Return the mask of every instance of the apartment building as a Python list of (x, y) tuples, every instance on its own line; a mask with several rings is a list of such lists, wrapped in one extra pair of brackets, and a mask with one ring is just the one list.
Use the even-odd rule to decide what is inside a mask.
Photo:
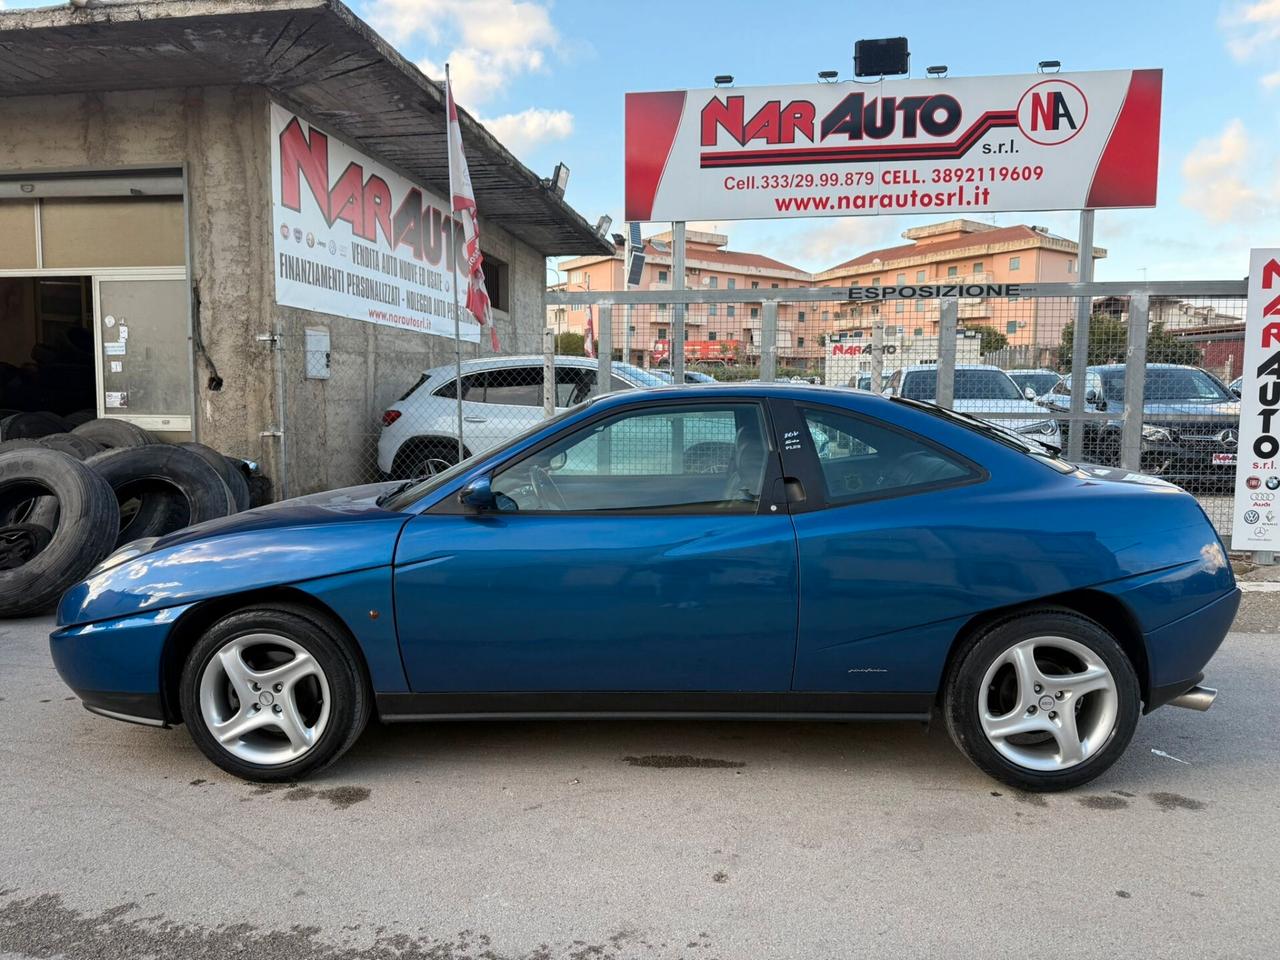
[[(688, 289), (733, 291), (811, 286), (815, 282), (809, 272), (763, 255), (729, 249), (727, 235), (695, 231), (686, 231), (685, 284)], [(755, 364), (759, 362), (763, 302), (691, 304), (686, 315), (685, 356), (689, 363)], [(664, 304), (617, 307), (613, 322), (613, 347), (634, 364), (660, 367), (670, 360), (671, 306)], [(779, 304), (778, 319), (778, 365), (818, 371), (824, 359), (823, 331), (810, 304)], [(625, 245), (618, 236), (613, 256), (584, 256), (560, 262), (558, 269), (559, 282), (550, 289), (574, 291), (613, 291), (622, 289), (625, 266)], [(633, 290), (671, 290), (671, 233), (667, 232), (646, 239), (646, 261), (640, 282)], [(584, 333), (588, 310), (581, 306), (548, 306), (547, 323), (558, 332)]]
[[(952, 282), (993, 283), (1074, 282), (1078, 277), (1078, 243), (1049, 233), (1045, 227), (1022, 225), (999, 227), (963, 218), (905, 230), (902, 235), (910, 243), (868, 252), (815, 275), (815, 285), (830, 286), (903, 285)], [(960, 326), (989, 326), (1006, 336), (1011, 347), (1049, 347), (1060, 343), (1062, 328), (1075, 316), (1069, 300), (1016, 300), (965, 298), (959, 304)], [(835, 309), (832, 317), (837, 331), (869, 328), (874, 320), (884, 320), (887, 329), (907, 337), (937, 337), (939, 301), (935, 300), (887, 300), (881, 303), (848, 304)], [(1094, 260), (1106, 257), (1106, 250), (1095, 246)]]

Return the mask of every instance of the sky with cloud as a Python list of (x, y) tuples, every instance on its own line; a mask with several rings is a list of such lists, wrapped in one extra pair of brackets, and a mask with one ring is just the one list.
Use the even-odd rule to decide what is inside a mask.
[[(431, 77), (440, 79), (449, 62), (458, 100), (539, 174), (548, 175), (558, 160), (572, 168), (568, 200), (591, 221), (605, 212), (621, 223), (624, 92), (709, 86), (713, 74), (732, 73), (740, 85), (811, 82), (820, 68), (851, 74), (852, 44), (857, 38), (906, 35), (916, 76), (926, 64), (946, 63), (952, 77), (1032, 72), (1038, 59), (1060, 59), (1066, 71), (1158, 66), (1165, 69), (1159, 197), (1156, 209), (1098, 212), (1095, 239), (1111, 253), (1098, 267), (1098, 279), (1212, 279), (1244, 276), (1249, 245), (1280, 244), (1280, 23), (1280, 0), (1090, 0), (1053, 4), (991, 0), (975, 8), (938, 0), (797, 0), (652, 0), (640, 5), (593, 0), (347, 0), (356, 11)], [(931, 218), (854, 217), (721, 223), (734, 248), (760, 251), (806, 269), (820, 270), (873, 247), (896, 243), (902, 230)], [(999, 225), (1028, 221), (1074, 237), (1077, 217), (1070, 212), (984, 216)], [(42, 0), (0, 0), (10, 8), (41, 5)]]

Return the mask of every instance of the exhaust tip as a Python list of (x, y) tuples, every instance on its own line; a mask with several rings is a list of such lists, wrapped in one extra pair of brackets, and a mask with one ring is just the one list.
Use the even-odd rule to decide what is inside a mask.
[(1211, 707), (1217, 695), (1217, 689), (1198, 684), (1170, 701), (1170, 705), (1205, 712)]

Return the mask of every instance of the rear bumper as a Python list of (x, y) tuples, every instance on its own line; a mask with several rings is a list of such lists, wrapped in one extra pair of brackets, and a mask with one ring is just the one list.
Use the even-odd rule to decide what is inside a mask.
[(1149, 633), (1145, 637), (1151, 672), (1147, 702), (1143, 711), (1147, 713), (1176, 699), (1196, 687), (1204, 677), (1203, 671), (1225, 637), (1235, 617), (1242, 592), (1236, 588), (1198, 610)]

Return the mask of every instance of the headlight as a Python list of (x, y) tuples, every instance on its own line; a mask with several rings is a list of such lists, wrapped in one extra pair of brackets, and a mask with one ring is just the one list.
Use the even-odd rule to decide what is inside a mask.
[(157, 536), (133, 541), (119, 548), (113, 552), (91, 570), (88, 576), (92, 577), (149, 552), (158, 540)]
[(1175, 442), (1175, 438), (1172, 431), (1168, 428), (1144, 425), (1142, 429), (1142, 436), (1144, 440), (1149, 440), (1155, 442)]
[(1017, 432), (1021, 434), (1044, 434), (1051, 435), (1059, 433), (1057, 420), (1046, 420), (1044, 421), (1034, 422), (1017, 428)]

